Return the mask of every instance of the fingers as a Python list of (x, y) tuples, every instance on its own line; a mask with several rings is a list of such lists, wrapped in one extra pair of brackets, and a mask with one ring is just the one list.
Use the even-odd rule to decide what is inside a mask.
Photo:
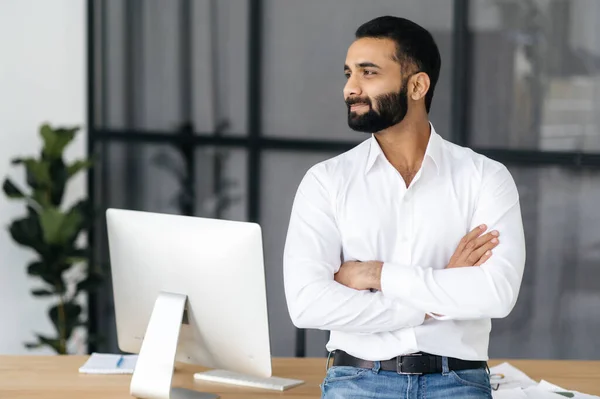
[(479, 248), (488, 242), (492, 241), (495, 238), (499, 237), (499, 232), (496, 230), (493, 231), (488, 233), (475, 239), (474, 242), (475, 243), (474, 248)]
[(479, 266), (489, 259), (492, 255), (492, 251), (499, 243), (499, 239), (494, 237), (483, 245), (471, 253), (469, 257), (470, 262), (474, 264), (474, 266)]
[(487, 251), (491, 250), (496, 247), (499, 243), (499, 239), (494, 237), (489, 241), (485, 243), (471, 252), (468, 257), (468, 261), (472, 264), (475, 265), (478, 261)]
[(487, 229), (487, 226), (484, 224), (475, 228), (461, 239), (458, 246), (456, 251), (457, 253), (461, 253), (469, 243), (476, 239), (480, 235)]
[(499, 232), (495, 230), (483, 235), (487, 227), (484, 223), (471, 231), (466, 235), (461, 240), (447, 267), (448, 268), (470, 266), (478, 266), (484, 263), (492, 255), (490, 251), (499, 244)]
[(486, 235), (487, 236), (487, 241), (482, 242), (481, 245), (476, 245), (476, 249), (473, 252), (475, 261), (477, 260), (488, 250), (495, 248), (499, 243), (498, 233), (494, 234), (494, 232)]
[(491, 246), (487, 246), (490, 242), (497, 245), (498, 241), (499, 232), (495, 230), (468, 242), (464, 250), (463, 256), (473, 264), (481, 257), (486, 250), (494, 247), (495, 245)]
[(474, 266), (480, 266), (484, 264), (492, 255), (493, 254), (491, 250), (489, 250), (485, 252), (480, 259)]
[(479, 236), (486, 230), (487, 226), (484, 224), (475, 228), (470, 232), (466, 235), (466, 242), (469, 242), (475, 239)]

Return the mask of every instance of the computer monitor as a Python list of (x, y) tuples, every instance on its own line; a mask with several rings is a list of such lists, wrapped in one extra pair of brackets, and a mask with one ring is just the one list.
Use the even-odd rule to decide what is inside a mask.
[[(106, 215), (119, 349), (126, 352), (139, 354), (130, 387), (131, 395), (141, 398), (174, 398), (171, 386), (174, 362), (177, 361), (259, 377), (271, 377), (271, 361), (261, 227), (253, 223), (115, 209), (108, 209)], [(216, 398), (216, 395), (177, 391), (184, 397)]]

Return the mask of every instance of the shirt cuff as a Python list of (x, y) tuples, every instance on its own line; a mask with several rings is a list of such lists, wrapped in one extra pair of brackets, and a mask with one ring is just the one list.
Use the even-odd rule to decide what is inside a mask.
[(436, 320), (444, 321), (445, 320), (452, 320), (452, 318), (448, 316), (439, 316), (432, 313), (427, 313), (430, 317)]
[(409, 316), (405, 318), (401, 318), (408, 327), (416, 327), (421, 325), (425, 322), (426, 313), (418, 309), (412, 309), (411, 312), (410, 316)]
[(381, 291), (384, 296), (397, 299), (403, 299), (411, 296), (411, 289), (415, 285), (411, 283), (416, 275), (415, 271), (413, 267), (398, 264), (388, 263), (384, 263), (382, 267), (381, 278)]

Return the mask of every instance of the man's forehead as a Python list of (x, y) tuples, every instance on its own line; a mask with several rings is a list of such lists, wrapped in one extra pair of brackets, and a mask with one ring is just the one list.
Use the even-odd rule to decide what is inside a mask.
[(346, 60), (346, 65), (352, 68), (359, 64), (369, 62), (384, 66), (383, 64), (388, 64), (394, 62), (396, 51), (395, 43), (393, 40), (384, 38), (360, 38), (353, 42), (348, 49)]

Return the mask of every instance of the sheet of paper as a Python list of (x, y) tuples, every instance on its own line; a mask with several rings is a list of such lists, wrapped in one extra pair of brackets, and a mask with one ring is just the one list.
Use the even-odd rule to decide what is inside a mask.
[(490, 382), (493, 389), (498, 390), (518, 388), (525, 388), (537, 385), (537, 382), (532, 379), (523, 372), (506, 362), (490, 368)]
[(92, 354), (85, 363), (79, 369), (79, 373), (94, 374), (132, 374), (135, 368), (138, 355), (128, 355), (110, 354), (92, 353)]
[(492, 399), (528, 399), (527, 394), (520, 388), (510, 388), (508, 389), (504, 389), (496, 391), (492, 391)]
[(542, 380), (538, 383), (520, 370), (508, 363), (503, 363), (490, 369), (490, 380), (493, 390), (492, 395), (494, 399), (562, 399), (566, 398), (581, 399), (600, 399), (600, 397), (566, 389)]
[(564, 397), (558, 394), (541, 388), (537, 386), (533, 387), (529, 387), (524, 389), (523, 391), (527, 396), (528, 399), (564, 399)]
[(564, 399), (564, 397), (578, 399), (600, 399), (600, 396), (591, 395), (563, 388), (556, 385), (548, 382), (542, 379), (538, 385), (538, 388), (559, 393), (561, 393), (561, 395)]

